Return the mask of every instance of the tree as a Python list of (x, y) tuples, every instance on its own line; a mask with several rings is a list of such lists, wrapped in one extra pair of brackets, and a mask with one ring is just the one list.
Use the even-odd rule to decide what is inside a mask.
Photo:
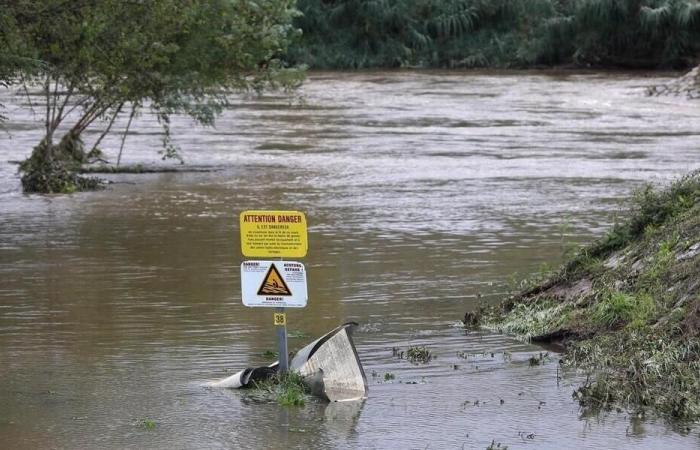
[(695, 62), (700, 48), (698, 44), (700, 36), (700, 4), (695, 0), (580, 0), (574, 4), (572, 25), (574, 34), (572, 38), (576, 49), (575, 59), (581, 63), (595, 65), (612, 65), (636, 68), (669, 67), (685, 67)]
[(303, 37), (290, 48), (289, 57), (317, 68), (401, 67), (407, 66), (452, 68), (485, 66), (496, 67), (519, 67), (543, 64), (576, 64), (586, 66), (617, 66), (643, 68), (668, 67), (682, 68), (696, 63), (700, 46), (700, 0), (322, 0), (298, 0), (298, 7), (303, 14), (295, 20), (304, 33)]
[[(119, 114), (129, 114), (132, 119), (139, 108), (148, 107), (155, 111), (164, 129), (164, 153), (166, 157), (178, 156), (170, 141), (169, 118), (172, 113), (186, 113), (202, 124), (210, 124), (228, 103), (232, 92), (253, 91), (279, 87), (292, 88), (301, 81), (300, 70), (285, 68), (280, 58), (296, 31), (290, 23), (295, 14), (292, 0), (72, 0), (0, 0), (0, 44), (6, 59), (23, 63), (7, 65), (0, 72), (0, 79), (26, 92), (39, 86), (43, 94), (40, 106), (45, 126), (44, 137), (21, 167), (23, 189), (28, 192), (67, 192), (97, 187), (97, 180), (80, 177), (77, 172), (81, 165), (97, 152), (99, 143), (109, 130)], [(82, 138), (84, 131), (99, 124), (104, 126), (91, 150), (86, 152)]]

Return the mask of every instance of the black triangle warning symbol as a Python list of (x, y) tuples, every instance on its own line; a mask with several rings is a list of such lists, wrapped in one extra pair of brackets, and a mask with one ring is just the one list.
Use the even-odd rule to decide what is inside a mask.
[(265, 276), (259, 289), (257, 295), (268, 295), (291, 296), (292, 294), (284, 280), (273, 263)]

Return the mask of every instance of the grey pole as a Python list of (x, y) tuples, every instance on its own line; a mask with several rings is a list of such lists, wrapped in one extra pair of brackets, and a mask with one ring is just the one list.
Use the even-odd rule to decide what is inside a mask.
[[(276, 325), (276, 333), (278, 342), (279, 364), (279, 368), (278, 372), (281, 374), (286, 374), (289, 369), (288, 355), (287, 344), (287, 337), (286, 316), (284, 325)], [(278, 313), (284, 314), (286, 310), (282, 307), (276, 309)]]

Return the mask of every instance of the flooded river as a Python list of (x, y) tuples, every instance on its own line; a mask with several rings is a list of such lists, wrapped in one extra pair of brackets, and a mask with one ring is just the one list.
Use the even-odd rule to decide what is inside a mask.
[[(557, 264), (567, 246), (598, 236), (615, 218), (620, 200), (644, 182), (662, 183), (700, 165), (700, 107), (678, 98), (644, 98), (643, 86), (663, 80), (638, 74), (374, 72), (311, 74), (300, 100), (276, 96), (242, 99), (222, 116), (215, 129), (195, 127), (185, 118), (174, 120), (174, 133), (188, 165), (215, 168), (214, 172), (110, 176), (114, 183), (105, 191), (65, 196), (22, 196), (15, 164), (40, 140), (40, 113), (34, 118), (23, 98), (3, 90), (0, 100), (12, 120), (0, 140), (0, 447), (11, 449), (56, 448), (145, 448), (400, 449), (485, 448), (494, 440), (512, 448), (699, 448), (700, 430), (670, 427), (659, 421), (631, 417), (625, 411), (587, 417), (570, 397), (581, 376), (558, 372), (555, 354), (544, 366), (529, 367), (528, 358), (544, 350), (487, 331), (467, 333), (455, 324), (467, 310), (498, 301), (508, 290), (508, 280), (538, 271), (543, 263)], [(245, 308), (240, 302), (238, 215), (244, 209), (295, 209), (306, 212), (309, 223), (309, 306), (288, 313), (291, 349), (350, 319), (362, 324), (354, 338), (369, 381), (369, 398), (361, 403), (326, 404), (313, 402), (300, 409), (260, 403), (245, 393), (207, 388), (205, 384), (245, 367), (269, 363), (263, 352), (275, 349), (271, 310)], [(145, 113), (127, 140), (125, 162), (159, 164), (160, 130), (154, 118)], [(423, 366), (393, 357), (392, 347), (425, 346), (438, 358)], [(117, 135), (103, 145), (109, 158), (114, 160), (120, 139)], [(142, 426), (144, 420), (155, 421), (155, 429)]]

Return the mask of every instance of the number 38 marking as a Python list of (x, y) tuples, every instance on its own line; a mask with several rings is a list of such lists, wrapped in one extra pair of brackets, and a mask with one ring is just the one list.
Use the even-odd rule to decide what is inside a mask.
[(286, 314), (284, 313), (274, 313), (274, 325), (277, 326), (285, 326), (286, 324)]

